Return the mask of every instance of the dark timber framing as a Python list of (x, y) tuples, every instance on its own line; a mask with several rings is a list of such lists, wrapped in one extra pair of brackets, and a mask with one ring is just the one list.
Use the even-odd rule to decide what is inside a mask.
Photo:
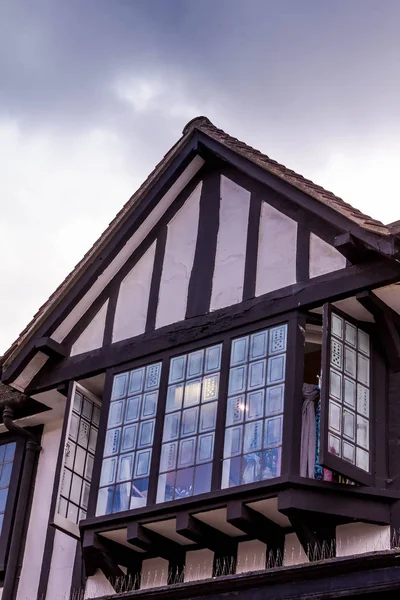
[(297, 241), (296, 264), (296, 281), (305, 281), (309, 279), (309, 270), (310, 248), (310, 230), (308, 226), (302, 222), (298, 222), (297, 231)]
[[(59, 492), (59, 483), (63, 467), (65, 442), (68, 426), (68, 418), (64, 418), (59, 447), (53, 483), (53, 489), (51, 499), (43, 556), (39, 580), (37, 598), (45, 598), (46, 596), (51, 565), (56, 529), (53, 524), (54, 516), (56, 511)], [(65, 410), (65, 416), (69, 415), (73, 398), (74, 382), (70, 381), (68, 388)], [(69, 534), (63, 530), (67, 535)]]
[(252, 191), (250, 199), (249, 219), (248, 221), (247, 240), (245, 266), (243, 292), (243, 300), (254, 298), (255, 294), (258, 256), (259, 234), (261, 212), (261, 208), (263, 200), (260, 191)]
[(288, 312), (296, 309), (309, 310), (315, 308), (328, 301), (333, 302), (356, 294), (370, 288), (387, 285), (398, 281), (400, 276), (400, 265), (389, 261), (379, 260), (366, 264), (354, 265), (346, 269), (320, 276), (308, 281), (295, 284), (287, 287), (205, 315), (167, 326), (115, 344), (110, 347), (106, 347), (53, 363), (46, 364), (28, 387), (28, 393), (34, 393), (55, 387), (72, 379), (78, 379), (99, 373), (110, 367), (187, 343), (188, 341), (205, 339), (215, 333), (227, 331), (235, 327)]
[[(159, 200), (193, 160), (197, 154), (208, 159), (211, 155), (214, 162), (217, 157), (243, 173), (269, 188), (268, 195), (280, 195), (289, 200), (299, 209), (303, 209), (316, 216), (317, 220), (323, 220), (326, 228), (332, 226), (337, 229), (336, 235), (341, 232), (351, 233), (355, 239), (360, 240), (376, 251), (389, 257), (394, 257), (398, 251), (398, 244), (394, 239), (369, 232), (350, 221), (342, 214), (310, 197), (281, 179), (273, 175), (200, 131), (194, 130), (187, 142), (170, 162), (164, 172), (153, 184), (149, 191), (119, 228), (118, 235), (113, 236), (105, 247), (87, 268), (85, 273), (46, 319), (36, 332), (37, 337), (48, 336), (61, 322), (69, 310), (89, 289), (98, 276), (122, 248), (131, 234), (134, 228), (139, 226), (150, 213)], [(34, 339), (30, 339), (15, 359), (7, 368), (3, 376), (5, 383), (13, 380), (34, 354)], [(309, 227), (314, 230), (313, 223)]]
[(215, 262), (219, 224), (221, 190), (220, 192), (221, 178), (219, 170), (212, 170), (203, 179), (200, 203), (199, 222), (197, 240), (193, 267), (189, 283), (187, 303), (186, 318), (196, 317), (207, 312), (209, 308), (211, 299), (213, 275)]
[(155, 329), (156, 318), (160, 286), (167, 238), (168, 229), (168, 225), (164, 225), (160, 231), (157, 241), (155, 253), (154, 263), (149, 294), (149, 301), (145, 331), (151, 331)]

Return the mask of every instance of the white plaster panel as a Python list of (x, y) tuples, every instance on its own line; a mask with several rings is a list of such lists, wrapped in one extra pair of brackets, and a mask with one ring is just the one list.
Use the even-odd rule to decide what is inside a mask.
[(179, 194), (199, 170), (204, 163), (204, 161), (200, 156), (196, 156), (159, 202), (152, 212), (139, 228), (135, 232), (118, 254), (104, 270), (99, 276), (90, 289), (75, 306), (60, 325), (53, 333), (51, 338), (61, 343), (74, 326), (85, 313), (100, 293), (116, 274), (153, 228)]
[(304, 551), (296, 534), (294, 533), (290, 533), (285, 536), (284, 554), (283, 561), (283, 566), (292, 566), (304, 563), (309, 562), (307, 556)]
[(186, 582), (195, 581), (212, 578), (214, 553), (208, 549), (202, 549), (200, 550), (190, 551), (186, 552), (184, 580)]
[(20, 579), (17, 594), (17, 600), (36, 600), (42, 562), (53, 488), (55, 471), (62, 429), (62, 419), (44, 426), (41, 443), (42, 450), (40, 454), (36, 478), (35, 487), (29, 523)]
[(77, 544), (77, 540), (73, 537), (57, 529), (55, 534), (53, 550), (46, 597), (46, 600), (69, 600), (71, 592), (71, 582)]
[(156, 328), (180, 321), (185, 319), (188, 289), (194, 258), (198, 229), (200, 196), (202, 187), (201, 181), (168, 225), (168, 229), (165, 253), (161, 279), (156, 320)]
[(108, 299), (100, 309), (89, 324), (73, 344), (71, 350), (71, 356), (77, 355), (92, 350), (102, 347), (108, 304)]
[(261, 295), (294, 284), (296, 280), (296, 258), (297, 236), (297, 223), (293, 220), (265, 202), (263, 202), (261, 208), (258, 251), (256, 283), (256, 296)]
[(112, 341), (115, 342), (142, 334), (145, 330), (150, 290), (156, 246), (156, 242), (154, 242), (123, 280), (120, 285), (113, 328)]
[(221, 176), (220, 192), (221, 198), (219, 216), (219, 225), (215, 263), (212, 286), (210, 309), (214, 310), (241, 302), (243, 298), (243, 289), (246, 254), (247, 235), (250, 201), (250, 192), (225, 177)]
[(361, 554), (365, 553), (390, 549), (391, 542), (390, 537), (390, 526), (383, 526), (365, 523), (350, 523), (352, 524), (341, 525), (336, 527), (336, 556), (345, 556)]
[(250, 541), (240, 542), (238, 545), (237, 562), (236, 573), (241, 573), (255, 571), (264, 570), (266, 566), (266, 556), (267, 548), (266, 544), (258, 540), (248, 540)]
[(168, 574), (169, 562), (162, 558), (153, 558), (149, 559), (143, 560), (142, 566), (141, 583), (141, 589), (147, 589), (167, 585), (168, 581)]
[(112, 586), (101, 570), (97, 570), (95, 574), (87, 579), (84, 597), (84, 600), (95, 598), (99, 598), (105, 596), (111, 596), (117, 593)]
[(323, 240), (313, 233), (311, 233), (310, 238), (309, 276), (312, 278), (341, 269), (346, 267), (346, 258), (335, 248)]

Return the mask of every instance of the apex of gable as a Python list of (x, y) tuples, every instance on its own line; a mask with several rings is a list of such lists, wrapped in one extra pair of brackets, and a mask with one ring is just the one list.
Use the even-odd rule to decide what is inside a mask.
[(204, 116), (197, 116), (189, 121), (185, 126), (182, 131), (182, 134), (185, 135), (191, 131), (196, 128), (199, 128), (203, 126), (213, 126), (212, 122), (206, 117)]

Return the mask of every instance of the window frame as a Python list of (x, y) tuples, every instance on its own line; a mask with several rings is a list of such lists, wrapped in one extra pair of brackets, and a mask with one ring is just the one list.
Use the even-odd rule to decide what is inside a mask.
[[(300, 441), (300, 430), (298, 417), (301, 416), (301, 403), (295, 402), (296, 390), (301, 390), (302, 378), (302, 368), (302, 356), (298, 358), (302, 342), (301, 324), (305, 322), (305, 316), (299, 311), (291, 311), (272, 317), (265, 317), (256, 322), (231, 329), (222, 333), (212, 333), (209, 337), (175, 346), (161, 352), (154, 352), (123, 364), (107, 369), (102, 402), (102, 408), (87, 515), (87, 519), (122, 518), (149, 508), (157, 509), (165, 506), (212, 498), (218, 493), (239, 490), (245, 491), (262, 487), (268, 488), (276, 485), (288, 477), (290, 472), (294, 475), (299, 474), (299, 467), (294, 466), (299, 455)], [(287, 324), (287, 344), (283, 431), (282, 436), (282, 452), (281, 473), (279, 477), (241, 485), (234, 488), (221, 489), (224, 438), (231, 348), (232, 340), (238, 337), (256, 332), (279, 324)], [(167, 394), (170, 361), (177, 356), (214, 345), (222, 342), (220, 386), (216, 423), (211, 488), (207, 493), (177, 500), (156, 503), (158, 479), (158, 467), (160, 458)], [(158, 404), (152, 453), (147, 504), (143, 507), (109, 514), (96, 516), (97, 499), (111, 398), (111, 394), (114, 376), (138, 368), (157, 362), (162, 362)], [(291, 414), (294, 405), (297, 409), (297, 417)], [(293, 369), (295, 370), (293, 377), (286, 377)], [(289, 445), (286, 440), (293, 440), (293, 435), (296, 441)]]
[[(376, 398), (375, 359), (376, 351), (374, 347), (374, 339), (371, 324), (353, 318), (330, 303), (326, 303), (323, 308), (322, 360), (321, 365), (322, 374), (321, 385), (321, 416), (320, 439), (320, 465), (362, 485), (374, 486), (376, 474)], [(369, 438), (370, 472), (365, 472), (343, 459), (328, 452), (328, 426), (329, 410), (330, 356), (331, 324), (332, 313), (337, 315), (369, 335), (370, 343), (370, 361), (369, 370), (370, 382), (369, 389), (370, 393), (369, 418)]]
[[(66, 445), (70, 429), (75, 392), (78, 391), (83, 395), (88, 397), (100, 410), (100, 420), (101, 418), (102, 402), (98, 397), (75, 381), (71, 381), (68, 387), (68, 393), (65, 406), (63, 430), (61, 436), (58, 456), (53, 494), (53, 505), (50, 513), (52, 525), (58, 529), (80, 540), (80, 534), (79, 525), (71, 521), (66, 517), (64, 517), (58, 513), (58, 504), (60, 499), (61, 493), (62, 474), (64, 469)], [(96, 447), (95, 457), (96, 457), (99, 435), (99, 431)], [(92, 489), (93, 474), (92, 472), (92, 479), (90, 483)]]
[(9, 432), (0, 435), (0, 445), (15, 442), (16, 444), (12, 470), (4, 515), (3, 525), (0, 536), (0, 573), (4, 574), (7, 567), (8, 552), (11, 540), (11, 535), (17, 501), (17, 496), (22, 470), (23, 461), (25, 452), (25, 441), (24, 439)]

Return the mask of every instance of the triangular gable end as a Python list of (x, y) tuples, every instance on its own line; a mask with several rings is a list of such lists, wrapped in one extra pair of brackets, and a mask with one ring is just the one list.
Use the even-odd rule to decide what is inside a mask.
[[(218, 139), (219, 131), (201, 118), (197, 127), (195, 122), (184, 134), (189, 150), (180, 141), (181, 163), (175, 155), (174, 169), (164, 183), (153, 174), (152, 184), (159, 190), (150, 203), (146, 194), (125, 213), (122, 238), (116, 232), (108, 237), (109, 251), (104, 250), (100, 258), (101, 264), (83, 286), (82, 281), (69, 291), (71, 300), (59, 314), (54, 325), (43, 326), (40, 332), (50, 336), (54, 342), (68, 347), (72, 356), (128, 339), (177, 322), (229, 306), (284, 287), (346, 267), (346, 259), (333, 246), (334, 236), (350, 230), (372, 248), (378, 237), (381, 243), (379, 247), (389, 254), (395, 252), (395, 245), (390, 236), (378, 231), (384, 225), (367, 223), (365, 228), (341, 212), (338, 219), (325, 230), (326, 210), (331, 214), (334, 208), (325, 204), (321, 215), (321, 202), (316, 198), (304, 199), (306, 192), (301, 191), (301, 203), (297, 191), (289, 198), (293, 185), (285, 183), (284, 193), (278, 192), (277, 175), (268, 171), (268, 183), (260, 182), (259, 171), (256, 178), (252, 167), (245, 176), (242, 165), (231, 159), (234, 152), (230, 139)], [(8, 353), (5, 372), (6, 380), (11, 381), (19, 366), (26, 366), (34, 354), (33, 340), (25, 350), (25, 357), (12, 362)], [(306, 214), (312, 214), (311, 225), (305, 228)], [(236, 155), (243, 159), (242, 146)]]

